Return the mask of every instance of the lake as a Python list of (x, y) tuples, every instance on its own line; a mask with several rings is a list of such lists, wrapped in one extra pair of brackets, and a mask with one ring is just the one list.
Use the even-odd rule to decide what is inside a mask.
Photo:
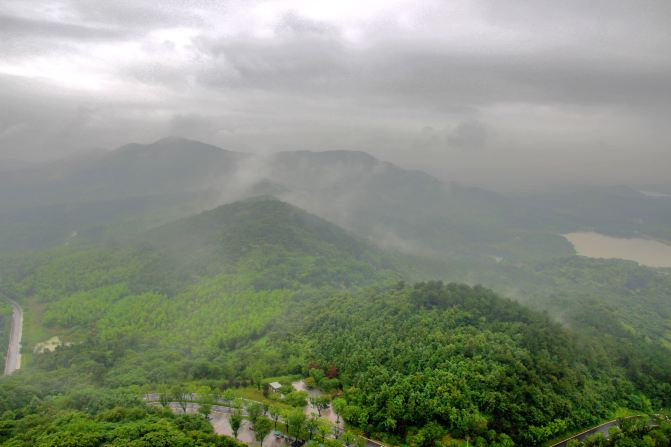
[(656, 240), (639, 238), (619, 238), (608, 236), (594, 232), (574, 232), (574, 233), (563, 234), (573, 245), (577, 253), (582, 256), (597, 258), (617, 258), (635, 261), (643, 265), (654, 267), (671, 267), (671, 245)]

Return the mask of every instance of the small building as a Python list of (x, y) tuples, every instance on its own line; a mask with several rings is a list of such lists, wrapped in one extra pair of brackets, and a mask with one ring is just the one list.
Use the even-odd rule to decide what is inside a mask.
[(282, 386), (279, 382), (272, 382), (268, 384), (270, 385), (269, 386), (272, 391), (279, 393)]

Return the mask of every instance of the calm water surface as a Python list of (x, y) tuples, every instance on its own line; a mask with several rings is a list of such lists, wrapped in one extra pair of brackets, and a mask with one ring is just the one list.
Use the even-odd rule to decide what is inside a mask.
[(608, 236), (594, 232), (576, 232), (563, 235), (573, 244), (576, 251), (579, 255), (595, 258), (617, 258), (635, 261), (643, 265), (654, 267), (671, 267), (671, 245), (666, 243), (650, 239), (636, 238), (619, 238)]

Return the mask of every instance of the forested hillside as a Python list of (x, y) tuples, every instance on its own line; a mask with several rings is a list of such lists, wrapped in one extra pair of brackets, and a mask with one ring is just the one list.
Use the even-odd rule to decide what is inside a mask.
[[(388, 268), (392, 265), (379, 251), (325, 221), (271, 198), (261, 198), (226, 206), (150, 232), (129, 246), (83, 247), (66, 247), (31, 255), (12, 255), (2, 259), (2, 288), (6, 295), (41, 309), (32, 329), (25, 332), (25, 343), (29, 348), (53, 335), (59, 335), (64, 343), (75, 343), (66, 352), (55, 357), (36, 355), (33, 362), (57, 367), (60, 355), (93, 356), (101, 350), (108, 353), (102, 363), (73, 362), (72, 367), (84, 367), (78, 374), (116, 385), (140, 384), (191, 377), (192, 369), (211, 363), (216, 371), (226, 370), (225, 378), (249, 377), (250, 365), (223, 352), (262, 338), (305, 294), (327, 297), (339, 290), (399, 279), (399, 274)], [(263, 370), (268, 372), (278, 365), (264, 365)]]
[(671, 1), (383, 0), (0, 0), (0, 372), (0, 447), (671, 447)]
[[(69, 402), (69, 389), (77, 388), (106, 402), (109, 395), (137, 396), (143, 390), (174, 384), (202, 383), (220, 389), (287, 374), (305, 375), (315, 368), (329, 372), (329, 379), (320, 384), (346, 401), (341, 414), (353, 429), (394, 442), (427, 447), (442, 437), (477, 439), (480, 445), (534, 445), (605, 418), (620, 408), (646, 412), (668, 404), (668, 380), (662, 363), (649, 363), (654, 350), (636, 349), (635, 338), (595, 337), (590, 323), (581, 326), (576, 318), (573, 333), (553, 320), (500, 297), (486, 288), (434, 282), (405, 285), (412, 275), (403, 272), (405, 257), (389, 255), (326, 221), (270, 197), (261, 197), (228, 205), (128, 238), (125, 243), (95, 246), (73, 245), (39, 253), (4, 256), (1, 263), (3, 292), (29, 308), (24, 335), (26, 370), (0, 384), (7, 426), (6, 437), (19, 436), (27, 415), (84, 409), (93, 416), (77, 415), (85, 427), (105, 419), (105, 409), (119, 406), (119, 402), (102, 405), (92, 412)], [(538, 285), (556, 275), (556, 286), (570, 295), (571, 277), (580, 285), (587, 280), (570, 269), (584, 270), (575, 260), (545, 264), (546, 272), (537, 271)], [(645, 270), (621, 283), (607, 275), (594, 277), (595, 284), (609, 281), (615, 294), (627, 283), (638, 289), (656, 284)], [(31, 352), (36, 346), (57, 335), (60, 348)], [(158, 416), (147, 413), (136, 417), (153, 424)], [(52, 402), (52, 395), (65, 396)]]
[(377, 248), (330, 223), (295, 207), (271, 197), (259, 197), (227, 205), (150, 231), (140, 237), (140, 241), (149, 243), (180, 263), (180, 267), (200, 275), (238, 268), (261, 273), (256, 281), (266, 282), (266, 288), (282, 288), (294, 279), (300, 284), (345, 286), (370, 282), (376, 270), (393, 269), (393, 264)]
[[(503, 440), (489, 431), (510, 436), (521, 445), (535, 445), (567, 430), (589, 424), (608, 414), (619, 405), (640, 406), (638, 394), (621, 369), (613, 365), (598, 343), (586, 346), (557, 324), (483, 288), (432, 282), (407, 286), (403, 285), (328, 301), (316, 301), (299, 320), (318, 365), (336, 365), (348, 404), (344, 414), (345, 419), (363, 427), (370, 433), (391, 432), (420, 445), (430, 445), (449, 431), (453, 436)], [(296, 331), (291, 325), (287, 336)]]
[(536, 310), (547, 312), (552, 319), (573, 330), (584, 340), (596, 340), (608, 347), (612, 360), (626, 370), (629, 378), (647, 390), (658, 406), (671, 406), (671, 346), (669, 342), (671, 334), (671, 277), (666, 269), (657, 269), (641, 266), (632, 261), (595, 259), (574, 256), (534, 264), (530, 266), (502, 264), (494, 262), (439, 262), (423, 264), (425, 272), (416, 274), (421, 277), (438, 277), (450, 281), (460, 280), (472, 284), (484, 284), (517, 301)]

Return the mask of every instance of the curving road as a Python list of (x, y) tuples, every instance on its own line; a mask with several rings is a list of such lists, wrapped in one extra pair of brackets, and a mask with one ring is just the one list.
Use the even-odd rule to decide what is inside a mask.
[(13, 310), (11, 327), (4, 372), (4, 375), (9, 375), (20, 368), (21, 356), (20, 351), (21, 345), (23, 318), (23, 311), (20, 305), (16, 301), (10, 300)]
[[(612, 427), (618, 427), (622, 419), (621, 419), (616, 419), (602, 424), (594, 427), (571, 437), (564, 440), (549, 447), (565, 447), (568, 443), (570, 441), (575, 439), (580, 441), (584, 441), (587, 437), (598, 433), (602, 433), (606, 439), (609, 437), (609, 429)], [(623, 419), (639, 418), (641, 416), (628, 416)]]
[(581, 433), (573, 436), (558, 443), (552, 445), (551, 447), (565, 447), (568, 443), (570, 441), (575, 439), (576, 440), (582, 441), (589, 436), (599, 433), (602, 433), (607, 438), (609, 433), (608, 432), (609, 429), (614, 426), (618, 426), (618, 420), (613, 420), (592, 428)]

